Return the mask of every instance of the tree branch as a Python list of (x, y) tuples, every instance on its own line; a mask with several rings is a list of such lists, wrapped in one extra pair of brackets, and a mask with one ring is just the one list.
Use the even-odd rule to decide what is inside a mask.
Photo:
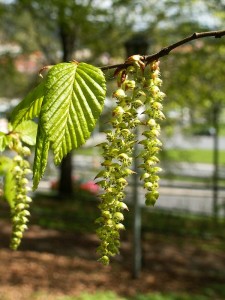
[[(198, 33), (196, 32), (189, 36), (177, 42), (166, 47), (165, 47), (158, 52), (151, 55), (143, 56), (142, 60), (146, 65), (153, 61), (158, 59), (169, 54), (171, 51), (180, 46), (191, 41), (206, 37), (211, 37), (220, 38), (224, 36), (225, 34), (225, 30), (221, 30), (217, 31), (213, 31), (203, 32)], [(113, 69), (118, 68), (125, 68), (130, 65), (127, 63), (123, 63), (125, 64), (118, 64), (106, 66), (101, 67), (100, 69), (104, 71), (105, 70)], [(133, 53), (136, 54), (138, 53)]]

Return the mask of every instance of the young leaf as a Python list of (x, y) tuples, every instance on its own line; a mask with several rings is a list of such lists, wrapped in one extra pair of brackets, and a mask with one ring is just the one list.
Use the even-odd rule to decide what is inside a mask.
[(40, 121), (39, 122), (36, 143), (35, 154), (33, 168), (33, 190), (37, 189), (39, 183), (44, 173), (47, 164), (48, 158), (48, 154), (50, 142), (49, 142), (45, 133), (44, 133), (42, 125)]
[(69, 152), (83, 144), (89, 137), (95, 126), (97, 120), (102, 110), (104, 102), (106, 89), (104, 76), (101, 70), (91, 65), (73, 62), (71, 63), (61, 63), (51, 68), (47, 76), (45, 96), (42, 108), (42, 112), (41, 116), (45, 131), (51, 143), (55, 157), (54, 158), (55, 163), (59, 164), (64, 156)]
[(7, 141), (6, 134), (2, 132), (0, 132), (0, 152), (3, 152), (5, 150), (7, 143)]
[(44, 96), (44, 90), (45, 80), (41, 80), (43, 81), (29, 93), (14, 109), (12, 112), (11, 117), (11, 122), (14, 128), (18, 126), (22, 121), (26, 120), (30, 120), (39, 115), (41, 108), (42, 103)]
[(14, 131), (20, 134), (20, 137), (23, 142), (29, 145), (35, 145), (36, 141), (37, 129), (37, 124), (34, 122), (30, 120), (26, 121), (24, 121), (21, 123), (15, 128), (14, 127)]

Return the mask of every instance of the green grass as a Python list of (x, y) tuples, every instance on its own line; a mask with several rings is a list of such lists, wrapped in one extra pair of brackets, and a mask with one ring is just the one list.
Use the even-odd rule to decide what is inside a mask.
[(114, 293), (109, 291), (104, 291), (106, 292), (97, 292), (93, 294), (84, 293), (81, 295), (77, 297), (64, 297), (56, 299), (57, 300), (124, 300), (127, 298), (123, 298), (119, 296)]
[[(79, 296), (55, 296), (53, 300), (209, 300), (216, 299), (220, 300), (224, 299), (225, 293), (225, 286), (219, 286), (220, 292), (215, 298), (214, 290), (213, 292), (210, 288), (206, 290), (204, 295), (189, 294), (183, 293), (166, 293), (154, 292), (146, 294), (138, 294), (134, 296), (130, 297), (126, 297), (120, 296), (115, 293), (111, 291), (98, 291), (91, 294), (89, 293), (83, 293)], [(52, 295), (39, 291), (40, 292), (35, 292), (30, 296), (30, 300), (34, 300), (53, 299)], [(8, 300), (9, 298), (5, 296), (0, 295), (0, 300)], [(219, 297), (218, 299), (218, 295), (220, 295)]]
[[(209, 163), (209, 164), (213, 163), (213, 151), (208, 149), (167, 149), (169, 150), (162, 151), (161, 154), (161, 159), (164, 160), (180, 162), (204, 163)], [(74, 151), (75, 156), (77, 154), (87, 156), (96, 155), (100, 155), (100, 151), (99, 151), (98, 147), (92, 147), (88, 148), (82, 147)], [(219, 153), (219, 163), (223, 165), (225, 165), (225, 150), (220, 150)]]
[[(201, 163), (206, 163), (210, 164), (213, 163), (213, 152), (212, 150), (192, 149), (189, 150), (185, 149), (169, 149), (171, 150), (167, 150), (162, 153), (162, 159), (166, 161), (184, 162)], [(220, 152), (219, 150), (219, 163), (223, 165), (224, 164), (225, 166), (225, 150), (221, 150)]]
[[(161, 154), (161, 159), (164, 160), (180, 162), (204, 163), (213, 163), (213, 152), (212, 150), (204, 149), (170, 149), (163, 151)], [(100, 151), (99, 151), (98, 147), (92, 147), (88, 148), (82, 147), (74, 151), (74, 155), (78, 154), (79, 155), (89, 156), (96, 155), (100, 155)], [(225, 165), (225, 150), (220, 150), (219, 153), (219, 163)]]
[(143, 295), (144, 294), (137, 295), (133, 297), (121, 297), (112, 292), (104, 291), (106, 292), (98, 292), (94, 294), (88, 294), (84, 293), (78, 297), (69, 297), (71, 296), (56, 298), (56, 300), (208, 300), (212, 299), (207, 296), (194, 295), (180, 294), (169, 293), (169, 294), (158, 293), (154, 293)]

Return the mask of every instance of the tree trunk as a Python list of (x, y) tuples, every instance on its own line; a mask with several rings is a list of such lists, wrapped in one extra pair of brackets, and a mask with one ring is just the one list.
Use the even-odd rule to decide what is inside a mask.
[(72, 153), (69, 153), (62, 161), (60, 167), (60, 172), (59, 187), (59, 191), (58, 191), (60, 196), (68, 196), (72, 195), (73, 191), (72, 174), (72, 168), (73, 170), (72, 163)]

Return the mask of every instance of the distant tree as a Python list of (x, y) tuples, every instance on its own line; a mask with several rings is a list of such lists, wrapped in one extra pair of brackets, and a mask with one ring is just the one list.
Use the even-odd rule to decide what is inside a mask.
[[(19, 10), (23, 14), (28, 14), (32, 20), (32, 24), (35, 28), (36, 32), (36, 42), (45, 55), (47, 63), (50, 64), (59, 61), (69, 61), (77, 58), (73, 55), (75, 50), (94, 45), (98, 44), (100, 32), (104, 35), (104, 30), (107, 30), (109, 35), (109, 28), (104, 25), (102, 31), (101, 25), (105, 24), (107, 19), (106, 17), (107, 11), (96, 6), (95, 8), (94, 1), (83, 1), (82, 3), (79, 1), (63, 0), (37, 1), (17, 0), (15, 3), (15, 10)], [(72, 187), (72, 155), (68, 154), (62, 162), (61, 166), (59, 190), (60, 194), (66, 194), (70, 195), (73, 192)], [(101, 21), (101, 16), (103, 17), (103, 21)]]

